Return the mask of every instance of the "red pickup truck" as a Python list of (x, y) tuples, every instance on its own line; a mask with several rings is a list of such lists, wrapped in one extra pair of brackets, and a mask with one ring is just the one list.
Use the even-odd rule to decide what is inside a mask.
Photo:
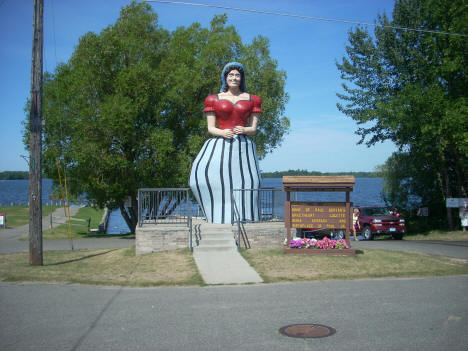
[(356, 207), (360, 210), (359, 219), (361, 234), (366, 240), (372, 240), (376, 234), (377, 235), (391, 234), (393, 238), (398, 240), (402, 239), (403, 235), (406, 231), (406, 225), (405, 220), (397, 211), (382, 207)]
[[(363, 236), (365, 240), (373, 240), (375, 235), (380, 235), (391, 234), (394, 239), (401, 240), (406, 230), (406, 224), (404, 218), (396, 210), (392, 210), (385, 207), (377, 207), (364, 206), (355, 208), (359, 209), (359, 217), (360, 229), (356, 228), (359, 233)], [(308, 228), (306, 229), (297, 229), (296, 233), (297, 237), (320, 238), (324, 236), (328, 236), (334, 239), (341, 239), (345, 237), (345, 229), (326, 229)]]

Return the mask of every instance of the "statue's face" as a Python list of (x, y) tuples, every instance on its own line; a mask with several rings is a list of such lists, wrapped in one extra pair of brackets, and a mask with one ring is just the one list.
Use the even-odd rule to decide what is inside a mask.
[(226, 77), (226, 80), (228, 87), (235, 87), (240, 88), (242, 78), (241, 73), (237, 70), (231, 70)]

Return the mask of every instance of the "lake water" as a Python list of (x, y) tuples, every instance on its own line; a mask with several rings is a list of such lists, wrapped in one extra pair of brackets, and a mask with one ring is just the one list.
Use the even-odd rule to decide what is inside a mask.
[[(356, 178), (354, 188), (350, 195), (351, 201), (356, 206), (384, 206), (385, 204), (381, 195), (383, 184), (383, 178)], [(0, 205), (6, 206), (13, 205), (27, 205), (29, 200), (29, 180), (0, 180)], [(336, 201), (341, 202), (345, 202), (345, 193), (341, 192), (306, 192), (297, 194), (297, 198), (293, 196), (292, 200), (305, 201), (326, 201), (331, 202)], [(111, 211), (109, 219), (107, 234), (119, 234), (128, 232), (127, 226), (119, 210)], [(43, 179), (42, 184), (42, 200), (43, 204), (59, 204), (59, 202), (49, 200), (49, 196), (52, 191), (52, 181), (49, 179)], [(266, 178), (262, 180), (262, 188), (282, 188), (282, 178)]]
[[(355, 185), (352, 192), (350, 194), (350, 201), (356, 206), (384, 206), (385, 204), (381, 194), (383, 187), (383, 178), (355, 178)], [(297, 194), (297, 199), (293, 194), (291, 200), (304, 201), (340, 202), (344, 202), (346, 200), (344, 192), (303, 192)], [(262, 188), (282, 188), (282, 178), (267, 178), (262, 180)]]
[[(29, 199), (29, 180), (0, 180), (0, 206), (23, 205), (28, 205)], [(51, 203), (58, 204), (58, 201), (53, 201), (49, 200), (49, 197), (52, 192), (52, 179), (42, 179), (42, 203), (47, 204)]]

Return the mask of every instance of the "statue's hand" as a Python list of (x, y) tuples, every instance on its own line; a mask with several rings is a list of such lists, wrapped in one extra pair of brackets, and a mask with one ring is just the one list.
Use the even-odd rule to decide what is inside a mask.
[(245, 127), (241, 126), (235, 126), (234, 131), (235, 134), (245, 134)]
[(232, 139), (234, 134), (232, 130), (230, 129), (225, 129), (223, 130), (222, 131), (222, 135), (223, 137), (228, 139)]

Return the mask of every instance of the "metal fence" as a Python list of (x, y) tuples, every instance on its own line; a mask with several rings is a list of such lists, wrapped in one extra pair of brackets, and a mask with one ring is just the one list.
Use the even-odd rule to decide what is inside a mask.
[[(138, 224), (140, 227), (146, 224), (186, 224), (189, 229), (189, 245), (192, 250), (192, 216), (203, 218), (205, 217), (199, 206), (192, 198), (189, 188), (146, 188), (138, 190)], [(242, 239), (246, 247), (250, 247), (247, 237), (243, 228), (243, 223), (284, 221), (284, 208), (285, 194), (281, 188), (261, 188), (259, 189), (234, 189), (231, 194), (232, 204), (232, 224), (237, 223), (238, 229), (237, 245), (240, 247), (240, 240)], [(251, 198), (255, 199), (256, 205), (256, 212), (253, 219), (246, 219), (241, 203), (240, 199)]]
[(145, 188), (138, 191), (138, 223), (140, 227), (145, 223), (160, 224), (185, 224), (189, 225), (191, 220), (193, 207), (189, 192), (190, 188)]
[[(261, 188), (259, 189), (233, 189), (231, 196), (232, 202), (232, 223), (237, 225), (237, 231), (236, 244), (239, 250), (243, 242), (244, 248), (250, 248), (250, 243), (246, 231), (244, 227), (244, 223), (273, 222), (284, 221), (284, 210), (285, 194), (281, 188)], [(246, 199), (251, 199), (257, 203), (256, 212), (252, 218), (247, 219), (241, 204), (245, 203)]]
[[(284, 212), (285, 194), (281, 188), (260, 188), (258, 189), (233, 189), (231, 198), (233, 205), (232, 207), (233, 213), (232, 217), (234, 221), (238, 219), (242, 222), (259, 222), (284, 221)], [(256, 209), (257, 213), (254, 214), (254, 218), (246, 219), (245, 212), (242, 207), (241, 204), (246, 198), (251, 199), (252, 197), (257, 204)], [(235, 213), (237, 207), (238, 213)]]
[(190, 250), (193, 251), (192, 229), (192, 211), (196, 214), (200, 214), (197, 204), (192, 201), (189, 188), (145, 188), (138, 190), (138, 225), (141, 227), (144, 223), (159, 224), (184, 224), (188, 226), (189, 246)]

